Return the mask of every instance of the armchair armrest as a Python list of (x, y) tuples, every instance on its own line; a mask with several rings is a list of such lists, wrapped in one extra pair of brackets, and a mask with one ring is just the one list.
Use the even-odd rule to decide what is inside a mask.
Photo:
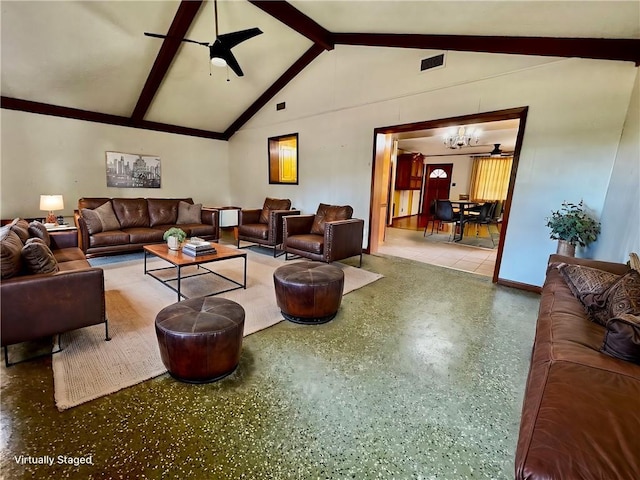
[(269, 228), (268, 235), (269, 241), (276, 245), (282, 244), (284, 236), (283, 233), (284, 228), (283, 223), (285, 216), (300, 215), (300, 210), (270, 210), (269, 215)]
[(288, 236), (304, 234), (309, 234), (314, 221), (315, 215), (295, 215), (291, 216), (287, 216), (283, 217), (283, 239), (286, 239)]
[(106, 322), (103, 269), (97, 268), (85, 269), (48, 274), (26, 275), (3, 280), (0, 290), (1, 334), (3, 346), (53, 335), (91, 325)]
[(350, 219), (348, 220), (331, 221), (325, 223), (325, 229), (324, 240), (326, 261), (330, 262), (362, 254), (362, 249), (364, 220), (360, 219)]
[(220, 239), (219, 228), (219, 210), (214, 208), (203, 207), (201, 210), (201, 222), (207, 225), (211, 225), (214, 227), (214, 231), (215, 239)]
[(79, 210), (74, 210), (74, 223), (78, 230), (78, 247), (86, 254), (88, 248), (90, 244), (88, 228), (84, 219), (81, 214)]
[(238, 225), (253, 224), (260, 223), (259, 220), (262, 209), (245, 209), (239, 211), (238, 218)]

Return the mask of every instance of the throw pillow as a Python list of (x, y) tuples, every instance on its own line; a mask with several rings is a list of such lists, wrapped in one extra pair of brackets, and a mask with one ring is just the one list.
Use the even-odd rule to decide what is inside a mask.
[(29, 233), (28, 228), (29, 223), (23, 219), (15, 218), (10, 225), (11, 230), (18, 235), (18, 236), (23, 243), (26, 242), (29, 237)]
[(595, 321), (605, 326), (608, 320), (623, 314), (640, 315), (640, 273), (634, 270), (630, 270), (629, 272), (619, 278), (614, 284), (601, 294), (592, 296), (586, 304), (588, 315)]
[(192, 205), (184, 201), (180, 201), (178, 205), (178, 216), (176, 224), (196, 224), (201, 223), (201, 212), (202, 204), (196, 204)]
[(279, 199), (266, 197), (259, 219), (259, 223), (268, 224), (269, 222), (270, 210), (289, 210), (291, 206), (291, 201), (288, 199)]
[(607, 323), (607, 331), (601, 351), (606, 354), (623, 360), (632, 362), (640, 365), (640, 315), (621, 314), (611, 319)]
[(120, 224), (116, 216), (112, 206), (111, 202), (107, 202), (94, 209), (94, 212), (99, 216), (102, 226), (102, 231), (119, 230), (120, 228)]
[(30, 236), (37, 238), (41, 238), (45, 243), (48, 247), (50, 244), (50, 237), (45, 225), (38, 221), (32, 221), (29, 225), (28, 229)]
[(98, 213), (93, 210), (84, 207), (81, 211), (82, 218), (83, 218), (87, 227), (88, 233), (91, 235), (102, 232), (102, 222)]
[(42, 243), (33, 242), (26, 245), (22, 248), (22, 258), (29, 272), (35, 274), (56, 273), (59, 269), (58, 264), (53, 254), (48, 246)]
[(585, 307), (593, 302), (593, 296), (601, 294), (614, 284), (620, 277), (620, 275), (589, 267), (578, 265), (562, 263), (558, 267), (559, 272), (569, 287), (573, 294)]
[(0, 275), (1, 279), (7, 279), (19, 274), (22, 268), (21, 253), (23, 246), (21, 241), (17, 234), (11, 230), (11, 229), (8, 225), (0, 230)]
[(33, 243), (40, 243), (46, 245), (46, 244), (43, 239), (36, 237), (31, 237), (33, 238), (29, 238), (25, 243), (25, 245), (27, 245)]

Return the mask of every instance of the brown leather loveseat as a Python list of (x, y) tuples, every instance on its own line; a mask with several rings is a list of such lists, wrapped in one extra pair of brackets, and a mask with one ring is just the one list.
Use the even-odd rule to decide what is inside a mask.
[(144, 245), (163, 242), (164, 232), (170, 228), (176, 226), (184, 230), (188, 237), (195, 236), (216, 242), (219, 238), (219, 212), (215, 209), (202, 208), (201, 204), (194, 204), (192, 198), (180, 199), (144, 198), (86, 198), (80, 198), (74, 216), (79, 235), (79, 245), (87, 257), (140, 250)]
[[(640, 305), (640, 276), (626, 265), (552, 255), (543, 288), (529, 374), (524, 399), (515, 462), (516, 480), (540, 480), (544, 479), (589, 480), (634, 480), (640, 478), (640, 363), (640, 324), (637, 328), (626, 322), (628, 318), (638, 318), (639, 311), (631, 312)], [(628, 352), (635, 352), (635, 360), (623, 359)]]
[(103, 269), (91, 267), (82, 251), (74, 245), (62, 244), (60, 239), (66, 237), (50, 237), (45, 227), (37, 221), (29, 223), (22, 219), (15, 219), (12, 223), (0, 228), (1, 273), (2, 279), (0, 285), (1, 343), (4, 348), (5, 364), (9, 364), (8, 346), (19, 343), (59, 334), (83, 327), (105, 323), (105, 338), (109, 339), (105, 310)]

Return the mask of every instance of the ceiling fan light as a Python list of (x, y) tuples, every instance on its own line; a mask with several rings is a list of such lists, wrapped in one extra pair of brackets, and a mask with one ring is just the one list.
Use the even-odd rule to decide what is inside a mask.
[(227, 62), (222, 58), (218, 57), (212, 57), (211, 60), (210, 59), (212, 65), (218, 67), (225, 67), (227, 66)]

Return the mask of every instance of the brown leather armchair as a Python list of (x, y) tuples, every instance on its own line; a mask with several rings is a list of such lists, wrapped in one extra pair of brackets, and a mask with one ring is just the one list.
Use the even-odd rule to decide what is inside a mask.
[(283, 246), (288, 260), (290, 254), (328, 263), (359, 255), (359, 267), (362, 263), (362, 245), (364, 225), (364, 220), (351, 218), (353, 211), (352, 206), (336, 206), (324, 204), (320, 204), (315, 215), (301, 215), (284, 218)]
[(274, 248), (274, 257), (282, 255), (283, 251), (278, 255), (278, 247), (283, 243), (283, 218), (290, 215), (300, 215), (300, 210), (291, 210), (291, 200), (287, 199), (282, 199), (266, 198), (262, 209), (247, 209), (239, 211), (238, 226), (237, 247), (240, 248), (240, 241), (245, 241)]

